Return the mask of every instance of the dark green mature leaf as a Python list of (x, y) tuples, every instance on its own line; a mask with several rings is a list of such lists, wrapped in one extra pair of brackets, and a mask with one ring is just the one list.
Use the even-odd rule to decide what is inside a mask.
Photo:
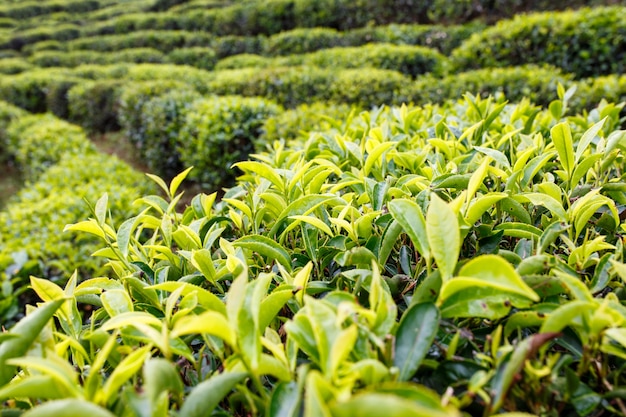
[(245, 379), (248, 375), (247, 373), (237, 372), (224, 372), (224, 373), (213, 376), (199, 384), (192, 390), (185, 400), (179, 412), (179, 417), (198, 417), (209, 416), (219, 404), (231, 391), (234, 387)]
[(399, 378), (402, 381), (410, 380), (417, 370), (425, 357), (433, 342), (439, 327), (440, 312), (434, 303), (422, 303), (413, 305), (404, 313), (400, 322), (396, 335), (396, 339), (393, 363), (400, 369)]
[(66, 300), (56, 300), (44, 304), (18, 322), (11, 330), (11, 334), (17, 335), (18, 337), (7, 339), (0, 344), (0, 387), (6, 384), (15, 376), (16, 366), (7, 365), (6, 361), (12, 358), (16, 358), (25, 355), (28, 350), (57, 310)]

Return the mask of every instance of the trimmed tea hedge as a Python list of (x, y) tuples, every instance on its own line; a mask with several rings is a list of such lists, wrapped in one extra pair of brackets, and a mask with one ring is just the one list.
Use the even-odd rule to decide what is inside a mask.
[(194, 102), (188, 110), (178, 138), (178, 150), (183, 166), (195, 166), (190, 176), (211, 191), (234, 184), (236, 174), (231, 168), (233, 163), (247, 159), (252, 152), (263, 150), (265, 143), (259, 139), (263, 136), (263, 126), (266, 119), (282, 112), (281, 108), (272, 102), (258, 98), (246, 98), (232, 96), (208, 98)]
[[(421, 103), (441, 103), (456, 98), (460, 93), (467, 92), (484, 96), (502, 94), (514, 102), (527, 98), (536, 103), (546, 106), (553, 99), (558, 83), (567, 84), (572, 84), (572, 77), (553, 67), (528, 65), (519, 67), (501, 68), (490, 68), (451, 74), (440, 79), (432, 76), (421, 77), (414, 83), (414, 101)], [(585, 99), (578, 94), (577, 99)]]
[(311, 66), (336, 69), (347, 68), (374, 68), (394, 70), (413, 77), (426, 73), (432, 73), (436, 75), (443, 75), (447, 70), (447, 59), (433, 49), (417, 46), (384, 44), (371, 44), (359, 47), (346, 47), (326, 49), (309, 54), (293, 55), (281, 58), (267, 58), (267, 63), (248, 55), (228, 57), (226, 62), (218, 66), (219, 69), (230, 68), (237, 68), (237, 64), (250, 67)]
[(578, 77), (586, 77), (614, 73), (622, 73), (626, 68), (626, 7), (611, 7), (554, 13), (544, 13), (518, 16), (511, 20), (499, 22), (496, 26), (474, 35), (453, 52), (452, 58), (459, 69), (512, 66), (533, 63), (554, 65), (566, 72), (573, 73)]
[(385, 103), (400, 103), (409, 101), (411, 79), (395, 71), (371, 69), (361, 70), (335, 70), (312, 67), (273, 67), (264, 69), (248, 69), (217, 71), (208, 83), (209, 92), (221, 95), (233, 94), (237, 95), (271, 97), (285, 107), (294, 107), (300, 104), (314, 101), (331, 100), (366, 107), (375, 106)]

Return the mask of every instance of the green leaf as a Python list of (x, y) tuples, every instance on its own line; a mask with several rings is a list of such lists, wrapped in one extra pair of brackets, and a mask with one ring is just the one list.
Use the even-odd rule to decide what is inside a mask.
[(363, 167), (363, 175), (367, 177), (375, 163), (380, 160), (383, 153), (397, 144), (394, 142), (383, 142), (375, 147), (372, 151), (368, 156)]
[(46, 302), (55, 300), (64, 299), (66, 296), (62, 288), (57, 285), (49, 280), (37, 278), (31, 275), (30, 280), (31, 286), (33, 289), (41, 299)]
[(233, 242), (234, 246), (248, 249), (257, 252), (262, 255), (265, 256), (271, 260), (275, 260), (278, 262), (290, 272), (292, 270), (291, 261), (289, 254), (282, 246), (266, 236), (260, 235), (247, 235)]
[(115, 395), (120, 387), (136, 375), (142, 367), (145, 361), (150, 357), (150, 352), (153, 346), (147, 345), (132, 352), (121, 361), (115, 368), (100, 391), (98, 391), (97, 396), (98, 402), (106, 404), (115, 399)]
[(98, 225), (97, 221), (93, 219), (88, 220), (84, 221), (73, 224), (69, 224), (64, 227), (63, 232), (70, 231), (76, 231), (89, 233), (94, 235), (102, 239), (105, 239), (105, 234), (101, 227)]
[(185, 400), (178, 414), (181, 417), (203, 417), (211, 414), (212, 412), (237, 384), (241, 382), (247, 377), (247, 373), (232, 373), (227, 372), (216, 375), (194, 387)]
[(117, 240), (118, 248), (123, 256), (127, 258), (129, 251), (129, 246), (132, 235), (140, 220), (140, 216), (136, 216), (128, 219), (123, 222), (118, 229), (117, 234)]
[(56, 417), (60, 416), (67, 417), (83, 417), (87, 416), (94, 417), (116, 417), (112, 413), (107, 410), (87, 401), (78, 399), (65, 399), (63, 400), (59, 400), (47, 402), (32, 409), (23, 414), (23, 417)]
[(546, 194), (536, 193), (524, 193), (526, 194), (521, 194), (514, 197), (515, 199), (523, 201), (527, 201), (531, 203), (536, 206), (540, 205), (545, 207), (562, 221), (567, 223), (567, 215), (561, 203), (556, 200), (552, 197)]
[(196, 268), (203, 274), (206, 279), (214, 285), (216, 285), (216, 271), (213, 262), (211, 251), (205, 249), (200, 250), (192, 251), (191, 260), (192, 265)]
[(300, 415), (299, 413), (300, 401), (301, 395), (299, 391), (298, 386), (295, 382), (291, 381), (292, 382), (280, 382), (275, 387), (269, 402), (268, 411), (268, 417), (296, 417)]
[(229, 322), (223, 314), (212, 311), (207, 311), (198, 315), (189, 315), (177, 320), (172, 331), (171, 336), (175, 338), (191, 334), (209, 334), (218, 337), (231, 346), (236, 346), (237, 335), (231, 327)]
[(403, 315), (396, 334), (396, 339), (393, 362), (395, 366), (399, 368), (399, 380), (404, 381), (410, 380), (417, 370), (428, 352), (433, 342), (439, 327), (440, 314), (438, 309), (435, 304), (430, 303), (413, 304)]
[(426, 229), (428, 241), (430, 247), (443, 281), (445, 282), (452, 277), (459, 255), (461, 244), (460, 232), (457, 217), (452, 208), (433, 192), (426, 217)]
[(429, 244), (427, 236), (426, 225), (426, 221), (422, 211), (418, 204), (411, 200), (405, 199), (396, 199), (388, 202), (388, 208), (394, 219), (408, 235), (419, 254), (426, 258), (430, 258), (431, 256)]
[(269, 180), (277, 189), (282, 190), (284, 186), (283, 180), (276, 172), (276, 171), (267, 164), (255, 161), (244, 161), (233, 164), (233, 166), (245, 171), (251, 172), (257, 174), (259, 178), (263, 178)]
[(498, 255), (482, 255), (465, 264), (459, 272), (459, 276), (443, 284), (439, 295), (438, 304), (444, 317), (469, 317), (500, 318), (507, 314), (512, 306), (519, 307), (527, 307), (531, 301), (539, 301), (539, 297), (521, 278), (512, 265)]
[(578, 162), (587, 148), (603, 127), (608, 117), (608, 115), (601, 120), (589, 128), (583, 135), (579, 141), (576, 150), (575, 157), (575, 161)]
[(118, 289), (114, 289), (103, 292), (100, 298), (105, 309), (111, 318), (120, 314), (133, 311), (133, 303), (131, 299), (126, 290)]
[(8, 360), (6, 364), (22, 367), (31, 371), (36, 371), (49, 376), (53, 378), (58, 387), (63, 389), (66, 397), (81, 397), (81, 391), (78, 381), (78, 377), (71, 364), (60, 358), (52, 354), (49, 358), (43, 358), (32, 356), (25, 356)]
[[(474, 145), (474, 149), (490, 157), (497, 163), (506, 169), (510, 169), (511, 167), (510, 163), (506, 155), (499, 151), (495, 149), (485, 147), (475, 146)], [(517, 133), (522, 130), (518, 129)]]
[(206, 309), (215, 311), (224, 315), (226, 314), (226, 308), (222, 300), (220, 300), (217, 296), (203, 288), (192, 284), (180, 281), (170, 281), (148, 287), (149, 289), (162, 290), (170, 292), (175, 292), (180, 286), (184, 287), (182, 294), (184, 297), (193, 292), (197, 292), (198, 302)]
[[(392, 252), (395, 245), (399, 237), (403, 230), (403, 226), (395, 219), (390, 222), (383, 233), (378, 252), (378, 260), (379, 264), (384, 265), (386, 264), (389, 257)], [(425, 219), (424, 221), (424, 233), (425, 231)]]
[(48, 322), (53, 316), (59, 307), (63, 304), (64, 300), (56, 300), (44, 304), (21, 320), (11, 329), (10, 333), (18, 336), (4, 340), (0, 345), (0, 386), (4, 386), (14, 377), (16, 370), (15, 366), (6, 365), (7, 360), (19, 357), (24, 356)]
[(470, 225), (474, 225), (488, 209), (492, 208), (495, 204), (508, 196), (506, 193), (489, 193), (479, 197), (470, 203), (465, 215), (465, 221)]
[(280, 311), (289, 300), (293, 298), (294, 292), (292, 288), (285, 289), (277, 289), (267, 296), (261, 303), (259, 313), (259, 329), (262, 333), (266, 327), (274, 320)]
[(274, 225), (270, 231), (268, 236), (276, 236), (282, 224), (288, 217), (296, 215), (306, 215), (310, 213), (320, 206), (326, 203), (335, 202), (335, 204), (345, 204), (345, 201), (331, 194), (315, 194), (311, 195), (307, 195), (300, 198), (290, 204), (285, 208), (278, 217)]
[(172, 394), (179, 395), (183, 394), (184, 388), (183, 383), (181, 379), (179, 371), (173, 363), (163, 358), (150, 358), (145, 362), (143, 372), (144, 389), (151, 402), (154, 403), (163, 392), (167, 392)]
[(182, 182), (193, 168), (194, 167), (190, 167), (185, 170), (174, 177), (170, 183), (169, 192), (170, 196), (174, 196), (177, 192), (178, 188)]
[(570, 126), (567, 122), (561, 122), (551, 128), (551, 135), (552, 141), (558, 153), (561, 164), (564, 169), (568, 174), (568, 178), (570, 177), (575, 167), (576, 161), (573, 148), (573, 143)]
[(94, 210), (97, 222), (100, 224), (104, 224), (106, 219), (106, 215), (108, 204), (108, 196), (105, 192), (101, 197), (96, 203)]
[(447, 417), (460, 416), (460, 412), (451, 410), (447, 411), (441, 411), (440, 407), (436, 408), (391, 394), (368, 392), (352, 396), (348, 401), (337, 403), (331, 405), (331, 412), (333, 417), (358, 416), (375, 416), (398, 417)]
[(146, 173), (146, 176), (156, 183), (165, 193), (168, 197), (171, 197), (168, 186), (166, 184), (163, 179), (162, 180), (159, 176), (148, 173)]
[[(28, 398), (45, 399), (49, 400), (66, 398), (67, 392), (61, 389), (57, 381), (51, 375), (33, 375), (28, 377), (17, 380), (0, 388), (0, 400), (19, 398)], [(1, 411), (0, 416), (2, 416)]]
[(483, 159), (483, 161), (470, 178), (468, 185), (466, 196), (466, 204), (469, 205), (469, 203), (476, 193), (482, 184), (487, 174), (487, 172), (491, 159), (488, 157)]

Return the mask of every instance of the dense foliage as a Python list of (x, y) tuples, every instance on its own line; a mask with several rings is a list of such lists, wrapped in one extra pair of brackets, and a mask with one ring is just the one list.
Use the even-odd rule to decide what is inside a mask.
[(6, 169), (0, 179), (0, 415), (49, 416), (382, 416), (579, 416), (626, 415), (626, 251), (626, 134), (622, 112), (626, 95), (626, 76), (621, 75), (624, 45), (623, 1), (413, 0), (51, 0), (33, 1), (5, 0), (0, 3), (0, 96), (0, 164)]

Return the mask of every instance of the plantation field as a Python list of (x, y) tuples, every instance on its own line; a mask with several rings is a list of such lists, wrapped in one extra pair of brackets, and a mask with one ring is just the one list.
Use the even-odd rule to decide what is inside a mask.
[(400, 0), (2, 0), (0, 10), (0, 416), (380, 416), (626, 416), (626, 192), (624, 111), (626, 88), (626, 3), (622, 1)]

